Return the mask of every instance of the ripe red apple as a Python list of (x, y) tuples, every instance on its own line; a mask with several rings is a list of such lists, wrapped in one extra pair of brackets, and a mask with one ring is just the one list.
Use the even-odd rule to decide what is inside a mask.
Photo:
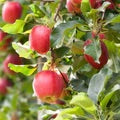
[(22, 62), (21, 58), (16, 54), (9, 54), (6, 58), (3, 63), (3, 68), (4, 72), (10, 74), (14, 74), (15, 72), (11, 70), (10, 69), (8, 66), (9, 63), (16, 64), (16, 65), (20, 65)]
[(12, 39), (10, 38), (8, 38), (8, 34), (0, 30), (0, 50), (6, 50)]
[(107, 9), (111, 9), (114, 10), (115, 9), (115, 5), (113, 1), (111, 0), (105, 0), (111, 3), (107, 8)]
[(68, 12), (73, 13), (81, 13), (80, 8), (80, 6), (78, 5), (73, 4), (71, 0), (67, 0), (66, 6), (68, 11)]
[[(103, 41), (100, 40), (101, 50), (101, 55), (99, 59), (99, 63), (95, 62), (95, 61), (92, 56), (88, 55), (89, 54), (84, 54), (84, 57), (87, 62), (93, 67), (97, 69), (100, 69), (107, 63), (109, 55), (108, 57), (108, 51), (106, 46)], [(87, 46), (91, 44), (92, 42), (92, 40), (87, 40), (84, 45), (85, 46)]]
[(74, 4), (81, 4), (82, 0), (72, 0), (70, 1)]
[(103, 33), (99, 33), (99, 39), (102, 40), (106, 38), (105, 34)]
[[(102, 40), (106, 38), (105, 33), (100, 32), (98, 35), (99, 39)], [(92, 38), (93, 38), (97, 37), (97, 33), (94, 31), (92, 31)]]
[(41, 54), (43, 54), (47, 53), (50, 47), (50, 41), (51, 29), (46, 26), (42, 25), (37, 25), (33, 27), (31, 32), (29, 36), (29, 40), (31, 49), (35, 50), (36, 51)]
[(1, 95), (5, 95), (7, 93), (7, 89), (10, 85), (11, 87), (11, 84), (8, 80), (4, 78), (0, 78), (0, 93)]
[(61, 78), (56, 72), (49, 70), (44, 70), (46, 71), (42, 71), (38, 73), (37, 74), (34, 79), (33, 84), (33, 89), (36, 96), (44, 102), (51, 103), (55, 103), (57, 99), (59, 99), (60, 96), (62, 92), (64, 87), (64, 82), (62, 78), (61, 80)]
[(19, 19), (21, 17), (22, 11), (22, 7), (20, 3), (16, 1), (17, 2), (13, 1), (9, 1), (5, 2), (5, 4), (3, 5), (2, 12), (2, 17), (3, 21), (10, 23), (13, 23), (17, 20), (15, 19)]

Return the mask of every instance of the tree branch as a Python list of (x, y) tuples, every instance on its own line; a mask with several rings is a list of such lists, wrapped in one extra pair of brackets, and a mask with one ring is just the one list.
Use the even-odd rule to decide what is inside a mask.
[(59, 12), (61, 9), (62, 4), (64, 1), (65, 0), (60, 0), (60, 2), (58, 6), (54, 17), (54, 18), (55, 23), (58, 15), (59, 17)]

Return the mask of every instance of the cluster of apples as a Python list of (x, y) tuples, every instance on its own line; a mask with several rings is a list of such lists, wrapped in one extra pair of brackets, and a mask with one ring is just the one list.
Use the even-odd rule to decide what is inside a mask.
[[(9, 1), (5, 2), (5, 3), (2, 8), (2, 17), (3, 21), (8, 23), (12, 24), (17, 20), (15, 19), (19, 19), (21, 17), (22, 13), (22, 7), (20, 3), (18, 2)], [(13, 54), (9, 54), (5, 59), (3, 63), (3, 70), (6, 74), (10, 74), (12, 75), (16, 73), (14, 72), (13, 71), (9, 69), (8, 64), (10, 63), (17, 64), (17, 65), (22, 63), (22, 61), (20, 57), (15, 53), (11, 53)], [(1, 30), (0, 31), (0, 51), (5, 51), (9, 46), (12, 40), (12, 38), (10, 38), (8, 34)], [(11, 86), (11, 84), (9, 80), (5, 78), (0, 78), (0, 94), (5, 95), (7, 92), (7, 87)]]
[[(60, 102), (59, 99), (63, 98), (65, 94), (65, 89), (67, 86), (68, 80), (69, 82), (67, 74), (63, 73), (58, 73), (57, 71), (53, 70), (44, 70), (39, 72), (35, 75), (35, 77), (33, 83), (33, 89), (35, 94), (42, 102), (53, 103), (58, 103)], [(29, 36), (30, 47), (34, 50), (40, 54), (45, 54), (49, 51), (50, 47), (50, 41), (51, 29), (48, 27), (44, 25), (37, 25), (33, 27), (31, 32)]]
[[(81, 10), (80, 9), (82, 0), (67, 0), (66, 6), (69, 12), (72, 13), (77, 13), (77, 14), (81, 13)], [(89, 0), (90, 6), (95, 9), (100, 7), (103, 3), (103, 0)], [(107, 9), (115, 9), (115, 6), (114, 1), (110, 0), (105, 0), (108, 1), (111, 3), (108, 7)]]
[[(99, 59), (99, 63), (95, 61), (93, 57), (85, 53), (84, 52), (84, 57), (87, 62), (94, 68), (97, 69), (101, 69), (107, 62), (109, 57), (107, 48), (103, 41), (104, 38), (105, 40), (105, 34), (103, 33), (99, 33), (96, 37), (96, 33), (94, 32), (92, 32), (92, 37), (93, 39), (98, 36), (100, 40), (101, 52), (100, 58)], [(67, 0), (66, 6), (68, 10), (68, 12), (73, 13), (81, 13), (80, 7), (81, 5), (82, 0)], [(103, 3), (103, 1), (101, 0), (89, 0), (89, 2), (91, 6), (91, 7), (95, 9), (100, 7)], [(105, 0), (108, 1), (111, 3), (107, 8), (108, 9), (115, 9), (115, 5), (113, 1), (111, 0)], [(89, 39), (85, 41), (83, 49), (85, 49), (85, 47), (90, 45), (92, 42), (93, 41)]]

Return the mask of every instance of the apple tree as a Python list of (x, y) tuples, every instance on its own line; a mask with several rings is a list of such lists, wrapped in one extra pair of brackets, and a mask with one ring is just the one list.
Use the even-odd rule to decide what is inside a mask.
[(118, 0), (39, 0), (28, 0), (10, 1), (0, 0), (1, 9), (0, 10), (1, 14), (0, 33), (0, 57), (1, 55), (0, 63), (1, 67), (0, 68), (0, 120), (36, 120), (34, 119), (43, 120), (116, 120), (120, 119), (120, 66), (120, 1)]

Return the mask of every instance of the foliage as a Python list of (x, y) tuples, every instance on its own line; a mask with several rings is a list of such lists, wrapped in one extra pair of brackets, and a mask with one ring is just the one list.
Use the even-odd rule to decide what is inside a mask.
[[(56, 0), (53, 2), (46, 1), (20, 0), (21, 5), (22, 3), (23, 10), (22, 17), (13, 24), (6, 23), (2, 21), (2, 16), (0, 16), (0, 29), (12, 36), (13, 41), (6, 51), (0, 51), (0, 77), (5, 77), (9, 79), (12, 83), (12, 87), (8, 88), (8, 93), (4, 96), (0, 95), (0, 120), (21, 120), (33, 120), (37, 119), (38, 115), (38, 111), (42, 111), (39, 113), (42, 120), (51, 120), (53, 115), (57, 114), (56, 120), (120, 120), (120, 14), (120, 8), (117, 7), (113, 10), (106, 8), (109, 6), (109, 2), (104, 2), (100, 8), (94, 9), (90, 7), (89, 0), (83, 0), (80, 8), (82, 13), (78, 14), (74, 13), (74, 14), (68, 12), (66, 8), (66, 1), (63, 1), (61, 7), (60, 4), (60, 0)], [(62, 99), (65, 103), (65, 105), (56, 104), (40, 103), (37, 99), (33, 94), (32, 82), (36, 73), (42, 69), (46, 70), (50, 68), (54, 61), (56, 70), (66, 73), (69, 77), (70, 81), (66, 89), (69, 91), (67, 96), (63, 99)], [(50, 50), (44, 55), (39, 54), (31, 49), (29, 43), (29, 35), (33, 26), (36, 25), (46, 25), (51, 28), (52, 32), (50, 38)], [(96, 69), (86, 62), (84, 58), (84, 52), (92, 56), (98, 63), (101, 53), (99, 33), (104, 33), (105, 37), (103, 40), (108, 50), (109, 55), (109, 59), (106, 65), (101, 69)], [(9, 64), (10, 69), (17, 73), (14, 75), (5, 74), (2, 69), (3, 63), (4, 60), (9, 53), (13, 53), (16, 52), (23, 59), (23, 64), (19, 65)], [(85, 51), (83, 50), (84, 46), (84, 42), (89, 39), (94, 41), (90, 46), (85, 48)], [(2, 11), (2, 6), (5, 2), (4, 0), (0, 0), (0, 14)], [(61, 9), (58, 11), (56, 21), (55, 18), (56, 12), (59, 5)], [(93, 38), (92, 32), (96, 32), (97, 36)], [(115, 4), (116, 6), (120, 4), (119, 0), (117, 0)]]

